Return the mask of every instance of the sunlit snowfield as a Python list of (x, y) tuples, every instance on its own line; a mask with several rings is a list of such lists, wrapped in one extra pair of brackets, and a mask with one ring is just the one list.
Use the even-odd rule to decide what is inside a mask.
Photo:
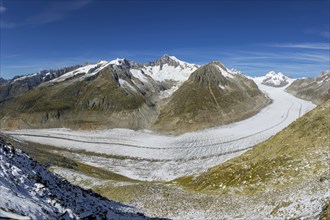
[[(255, 116), (236, 123), (177, 136), (167, 136), (148, 131), (135, 131), (127, 129), (119, 129), (88, 131), (75, 131), (67, 129), (51, 129), (21, 130), (5, 132), (18, 140), (50, 145), (62, 148), (71, 149), (73, 153), (65, 153), (69, 156), (91, 165), (108, 169), (112, 171), (134, 179), (153, 181), (158, 180), (171, 180), (181, 176), (196, 174), (206, 170), (211, 167), (241, 154), (253, 146), (265, 140), (280, 131), (305, 113), (316, 107), (310, 102), (299, 99), (285, 92), (285, 88), (277, 88), (261, 85), (260, 80), (254, 79), (260, 88), (274, 101)], [(96, 153), (91, 155), (83, 153), (75, 152), (77, 150)]]

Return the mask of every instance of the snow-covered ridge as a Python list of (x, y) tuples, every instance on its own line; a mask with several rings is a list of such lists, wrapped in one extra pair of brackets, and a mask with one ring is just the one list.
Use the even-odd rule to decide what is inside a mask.
[(164, 81), (169, 80), (175, 81), (181, 83), (188, 79), (192, 72), (194, 72), (199, 66), (195, 64), (191, 64), (178, 59), (174, 56), (170, 56), (166, 54), (159, 59), (155, 62), (152, 62), (145, 64), (141, 67), (137, 69), (135, 68), (131, 69), (132, 74), (133, 73), (141, 73), (149, 76), (153, 79), (160, 82)]
[(289, 78), (281, 73), (282, 72), (275, 73), (277, 72), (271, 71), (265, 75), (265, 79), (263, 80), (263, 84), (276, 87), (281, 87), (287, 85), (289, 82)]
[(51, 81), (52, 82), (60, 82), (73, 78), (78, 77), (81, 79), (85, 78), (86, 77), (91, 76), (96, 74), (106, 67), (111, 64), (112, 60), (111, 62), (103, 61), (101, 61), (95, 64), (89, 64), (72, 71), (69, 72)]
[[(61, 82), (69, 80), (82, 80), (87, 77), (95, 75), (107, 67), (115, 68), (126, 69), (134, 77), (132, 81), (125, 79), (120, 79), (119, 85), (136, 93), (135, 87), (139, 89), (139, 85), (143, 84), (150, 85), (155, 84), (155, 80), (157, 82), (171, 81), (176, 83), (168, 92), (169, 93), (166, 97), (172, 94), (184, 81), (188, 79), (192, 72), (193, 72), (200, 66), (188, 63), (180, 60), (174, 56), (165, 55), (161, 57), (161, 58), (154, 62), (150, 62), (145, 64), (139, 64), (128, 60), (124, 58), (118, 58), (114, 60), (110, 61), (101, 61), (95, 64), (89, 64), (69, 72), (61, 76), (50, 81), (51, 82)], [(141, 83), (135, 81), (136, 78)]]
[(125, 59), (123, 58), (119, 59), (121, 58), (116, 58), (116, 59), (109, 62), (109, 64), (116, 65), (122, 65), (124, 63)]
[(296, 79), (292, 79), (286, 76), (282, 73), (280, 72), (276, 73), (275, 71), (271, 71), (269, 72), (263, 76), (251, 78), (252, 79), (256, 81), (260, 82), (265, 85), (275, 87), (283, 87), (288, 85), (294, 81)]
[(14, 83), (14, 82), (23, 80), (27, 78), (31, 78), (32, 77), (37, 76), (38, 73), (34, 73), (32, 74), (24, 75), (13, 79), (12, 83)]
[(130, 207), (120, 203), (108, 200), (94, 193), (82, 189), (73, 185), (59, 177), (51, 173), (37, 162), (21, 151), (8, 144), (5, 144), (0, 138), (0, 190), (1, 194), (0, 199), (0, 218), (7, 217), (17, 219), (115, 219), (150, 219)]
[(230, 70), (223, 65), (222, 63), (218, 62), (212, 62), (212, 64), (216, 66), (224, 77), (229, 78), (234, 78), (235, 73), (236, 74), (240, 74), (240, 72), (232, 69), (233, 70)]

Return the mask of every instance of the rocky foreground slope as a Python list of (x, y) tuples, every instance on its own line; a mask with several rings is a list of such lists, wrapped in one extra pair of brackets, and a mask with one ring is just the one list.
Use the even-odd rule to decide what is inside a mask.
[(330, 98), (330, 70), (329, 70), (322, 72), (319, 77), (311, 78), (298, 79), (293, 82), (287, 89), (288, 92), (300, 98), (307, 100), (312, 101), (316, 104), (319, 104)]
[(84, 190), (81, 188), (73, 185), (58, 176), (48, 172), (46, 168), (35, 161), (23, 152), (6, 143), (2, 140), (0, 140), (0, 211), (0, 218), (27, 219), (151, 219), (140, 213), (139, 213), (132, 207), (116, 202), (108, 200), (93, 192)]
[[(0, 85), (0, 129), (46, 128), (63, 127), (77, 129), (100, 129), (113, 128), (152, 129), (166, 132), (170, 130), (175, 134), (232, 122), (253, 115), (270, 102), (261, 92), (253, 81), (247, 79), (244, 75), (230, 71), (221, 64), (212, 63), (202, 67), (184, 62), (172, 56), (165, 55), (156, 61), (145, 64), (140, 64), (124, 59), (119, 59), (108, 62), (103, 60), (95, 64), (89, 64), (78, 68), (74, 67), (70, 71), (66, 69), (56, 75), (49, 73), (40, 73), (19, 77)], [(46, 80), (44, 77), (51, 75), (53, 77)]]

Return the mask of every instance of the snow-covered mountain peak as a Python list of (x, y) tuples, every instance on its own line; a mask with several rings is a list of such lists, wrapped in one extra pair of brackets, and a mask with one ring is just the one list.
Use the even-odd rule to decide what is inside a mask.
[(182, 66), (189, 65), (189, 63), (183, 61), (174, 56), (171, 56), (167, 54), (165, 54), (159, 59), (165, 62), (166, 63), (175, 62)]
[(167, 64), (167, 65), (171, 66), (178, 67), (178, 66), (182, 68), (193, 68), (200, 67), (197, 65), (188, 63), (181, 60), (174, 56), (171, 56), (167, 54), (165, 54), (159, 59), (155, 61), (157, 62), (152, 62), (146, 65), (162, 66), (161, 67)]
[(275, 71), (271, 71), (269, 72), (264, 76), (268, 77), (281, 78), (289, 78), (287, 77), (283, 74), (280, 72), (276, 73)]
[(265, 76), (262, 82), (262, 84), (263, 84), (275, 87), (281, 87), (287, 85), (289, 83), (289, 79), (291, 79), (280, 72), (276, 73), (275, 71), (269, 71)]
[(160, 82), (168, 80), (173, 81), (179, 82), (181, 83), (188, 79), (191, 73), (195, 71), (199, 66), (197, 65), (188, 63), (180, 60), (174, 56), (172, 56), (165, 54), (159, 59), (154, 62), (149, 62), (142, 66), (134, 66), (131, 70), (131, 72), (140, 72), (151, 77), (153, 79)]
[(129, 62), (124, 58), (116, 58), (116, 59), (109, 62), (109, 64), (116, 65), (122, 65), (126, 63), (127, 62)]

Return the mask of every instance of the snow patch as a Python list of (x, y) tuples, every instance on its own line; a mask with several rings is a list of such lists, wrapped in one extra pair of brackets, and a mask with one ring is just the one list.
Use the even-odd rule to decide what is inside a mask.
[[(78, 77), (80, 80), (85, 78), (96, 74), (109, 65), (110, 65), (110, 63), (106, 61), (101, 61), (96, 64), (90, 64), (85, 66), (69, 72), (61, 76), (50, 81), (51, 82), (60, 82), (73, 78)], [(83, 76), (80, 76), (81, 75)]]
[(148, 82), (147, 77), (143, 74), (141, 70), (137, 69), (131, 69), (130, 71), (133, 76), (138, 79), (142, 82)]
[(226, 70), (221, 67), (218, 65), (216, 65), (223, 76), (227, 78), (234, 78), (232, 74), (231, 73), (227, 71), (227, 68)]
[(131, 84), (124, 80), (119, 78), (119, 83), (123, 88), (127, 88), (131, 90), (132, 91), (137, 92), (137, 91)]
[(123, 58), (119, 59), (118, 57), (117, 59), (110, 61), (109, 64), (114, 65), (122, 65), (123, 64), (125, 59)]

